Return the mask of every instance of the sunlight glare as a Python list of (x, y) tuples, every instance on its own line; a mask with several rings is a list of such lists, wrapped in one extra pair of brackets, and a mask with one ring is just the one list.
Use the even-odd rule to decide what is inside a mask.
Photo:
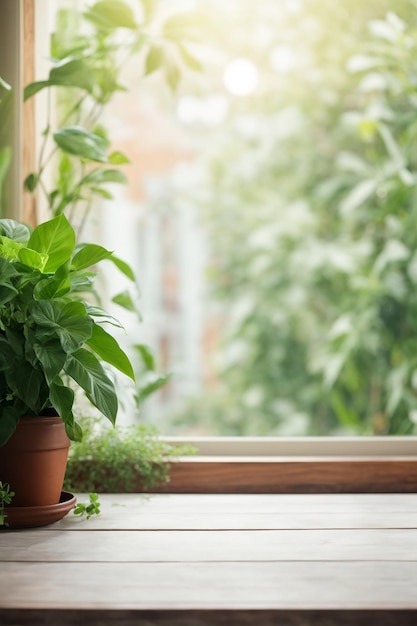
[(244, 58), (238, 58), (231, 62), (226, 68), (224, 75), (224, 83), (226, 88), (231, 94), (239, 96), (246, 96), (254, 92), (258, 85), (259, 79), (259, 74), (255, 65), (251, 60)]

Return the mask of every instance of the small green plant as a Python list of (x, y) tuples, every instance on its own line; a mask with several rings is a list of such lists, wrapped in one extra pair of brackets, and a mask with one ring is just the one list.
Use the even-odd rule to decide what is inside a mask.
[(0, 480), (0, 526), (6, 526), (8, 525), (6, 521), (7, 515), (4, 511), (5, 505), (10, 504), (15, 494), (14, 492), (10, 490), (10, 486), (8, 483), (4, 483)]
[(89, 504), (79, 503), (78, 502), (74, 510), (74, 514), (86, 518), (87, 520), (94, 515), (100, 515), (100, 504), (99, 497), (97, 493), (89, 492)]
[(64, 488), (70, 491), (83, 492), (99, 491), (100, 493), (131, 492), (139, 483), (143, 491), (169, 483), (170, 462), (177, 457), (192, 453), (191, 447), (174, 446), (160, 439), (155, 428), (150, 426), (134, 425), (126, 427), (106, 428), (94, 429), (94, 424), (90, 422), (83, 427), (84, 436), (82, 441), (71, 446), (68, 462)]

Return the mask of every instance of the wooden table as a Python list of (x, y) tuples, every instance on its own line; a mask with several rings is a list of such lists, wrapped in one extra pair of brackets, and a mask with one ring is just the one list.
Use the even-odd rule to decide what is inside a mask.
[(116, 626), (163, 624), (174, 626), (237, 624), (297, 626), (312, 624), (331, 625), (417, 625), (417, 494), (235, 495), (185, 495), (161, 494), (148, 496), (129, 494), (101, 496), (102, 514), (87, 521), (70, 514), (63, 520), (51, 526), (32, 530), (5, 530), (0, 533), (0, 622), (1, 626), (108, 624)]

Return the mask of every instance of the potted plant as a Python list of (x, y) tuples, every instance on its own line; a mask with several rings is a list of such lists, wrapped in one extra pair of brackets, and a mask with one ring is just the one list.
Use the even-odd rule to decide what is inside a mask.
[(118, 408), (115, 385), (103, 362), (134, 379), (133, 369), (129, 359), (116, 340), (105, 328), (106, 323), (117, 325), (117, 321), (96, 304), (92, 297), (97, 264), (106, 259), (112, 261), (133, 280), (131, 270), (104, 247), (89, 243), (77, 244), (74, 230), (64, 215), (59, 215), (32, 230), (25, 224), (9, 219), (0, 219), (0, 479), (9, 484), (15, 493), (13, 506), (50, 506), (58, 503), (61, 493), (70, 440), (81, 440), (82, 431), (74, 416), (75, 388), (83, 390), (89, 402), (114, 425)]

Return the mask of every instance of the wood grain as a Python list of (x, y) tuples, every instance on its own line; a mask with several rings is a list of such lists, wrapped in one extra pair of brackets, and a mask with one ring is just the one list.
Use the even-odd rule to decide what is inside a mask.
[[(362, 493), (417, 493), (417, 456), (412, 457), (382, 458), (330, 458), (287, 457), (245, 459), (241, 458), (183, 458), (180, 462), (172, 464), (170, 475), (171, 479), (167, 486), (156, 490), (160, 492), (181, 493)], [(139, 482), (136, 489), (140, 492), (142, 488)]]
[(183, 531), (119, 531), (115, 533), (88, 530), (63, 532), (52, 528), (46, 533), (28, 529), (25, 533), (8, 532), (1, 542), (1, 562), (110, 562), (117, 557), (117, 562), (204, 562), (259, 561), (272, 562), (295, 561), (372, 561), (376, 562), (397, 561), (417, 561), (417, 530), (400, 529), (396, 530), (324, 530), (242, 531), (238, 532), (222, 531), (195, 531), (186, 533), (186, 539)]
[[(158, 494), (148, 495), (126, 494), (103, 494), (101, 498), (102, 514), (89, 520), (87, 528), (92, 530), (255, 530), (373, 528), (417, 528), (417, 494), (299, 494), (195, 494)], [(86, 529), (84, 521), (71, 514), (53, 527), (62, 530)], [(48, 526), (39, 531), (48, 533)], [(86, 500), (84, 496), (77, 496), (80, 501)]]
[[(55, 525), (26, 531), (3, 530), (0, 534), (0, 621), (3, 626), (108, 624), (121, 626), (163, 624), (172, 626), (261, 625), (297, 626), (320, 625), (406, 626), (417, 623), (417, 494), (390, 494), (110, 494), (101, 496), (102, 516), (85, 521), (71, 514)], [(81, 493), (79, 501), (87, 500)]]
[(417, 568), (415, 563), (403, 562), (342, 562), (274, 562), (166, 563), (120, 563), (116, 561), (109, 563), (29, 563), (10, 563), (0, 571), (0, 605), (4, 608), (72, 608), (75, 601), (78, 609), (121, 609), (126, 610), (151, 609), (301, 609), (410, 609), (417, 610)]

